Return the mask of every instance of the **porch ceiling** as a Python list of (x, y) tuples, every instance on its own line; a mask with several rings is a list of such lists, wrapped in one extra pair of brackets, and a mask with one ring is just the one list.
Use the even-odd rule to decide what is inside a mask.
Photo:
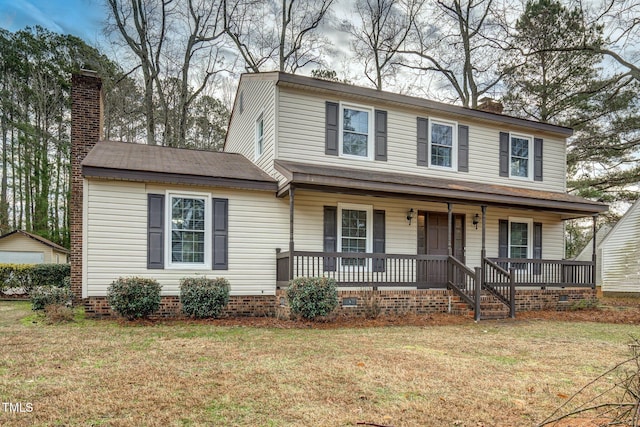
[(607, 205), (565, 193), (535, 190), (465, 181), (440, 179), (408, 174), (397, 174), (335, 167), (279, 160), (275, 160), (275, 168), (287, 178), (287, 182), (278, 191), (279, 198), (287, 195), (290, 187), (342, 193), (430, 201), (519, 208), (558, 213), (566, 219), (593, 215), (609, 210)]

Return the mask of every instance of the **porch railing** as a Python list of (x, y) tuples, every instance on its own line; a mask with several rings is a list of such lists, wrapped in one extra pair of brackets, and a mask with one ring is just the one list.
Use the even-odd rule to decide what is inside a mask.
[(515, 318), (515, 278), (516, 280), (515, 270), (512, 268), (508, 271), (501, 266), (486, 258), (482, 259), (482, 268), (484, 276), (482, 278), (482, 287), (492, 294), (509, 308), (510, 313), (510, 317)]
[[(293, 278), (323, 276), (335, 279), (339, 286), (348, 287), (408, 286), (420, 288), (433, 287), (447, 287), (447, 256), (431, 255), (415, 255), (371, 253), (315, 252), (295, 251), (293, 257)], [(277, 263), (277, 281), (280, 286), (286, 285), (290, 279), (290, 252), (281, 252), (276, 255)]]
[[(595, 288), (595, 284), (593, 281), (593, 270), (594, 266), (593, 262), (585, 261), (526, 259), (490, 258), (490, 261), (498, 266), (504, 271), (513, 269), (515, 285), (520, 286), (551, 287), (590, 287)], [(500, 283), (499, 276), (485, 277), (488, 282), (497, 284)]]
[[(354, 253), (295, 251), (293, 255), (293, 268), (291, 273), (290, 252), (277, 252), (277, 281), (279, 286), (285, 286), (291, 278), (322, 276), (334, 278), (343, 287), (407, 286), (421, 288), (443, 288), (453, 283), (468, 295), (474, 295), (471, 278), (475, 272), (453, 257), (437, 255), (416, 255), (373, 253)], [(563, 260), (488, 258), (483, 261), (484, 276), (481, 283), (490, 291), (494, 291), (504, 297), (505, 304), (510, 304), (513, 294), (510, 287), (515, 286), (558, 287), (594, 287), (593, 278), (593, 263)]]

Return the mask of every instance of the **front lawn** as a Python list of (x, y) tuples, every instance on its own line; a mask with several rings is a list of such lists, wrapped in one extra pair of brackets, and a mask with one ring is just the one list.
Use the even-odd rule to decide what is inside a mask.
[[(113, 321), (80, 320), (69, 324), (47, 325), (31, 313), (27, 302), (0, 302), (0, 401), (21, 404), (22, 413), (0, 408), (0, 425), (23, 426), (41, 425), (124, 426), (353, 426), (362, 423), (397, 426), (532, 426), (541, 421), (585, 384), (628, 356), (631, 337), (639, 337), (638, 326), (542, 320), (525, 320), (455, 324), (443, 326), (399, 326), (370, 328), (292, 329), (167, 322), (129, 325)], [(604, 381), (612, 384), (618, 380), (613, 374)]]

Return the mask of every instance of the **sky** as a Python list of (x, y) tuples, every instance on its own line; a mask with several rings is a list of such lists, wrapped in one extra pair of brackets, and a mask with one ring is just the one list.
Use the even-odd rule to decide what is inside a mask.
[(40, 25), (52, 31), (63, 34), (71, 34), (79, 37), (89, 44), (95, 46), (101, 37), (102, 23), (105, 12), (102, 0), (0, 0), (0, 27), (13, 32), (29, 26)]

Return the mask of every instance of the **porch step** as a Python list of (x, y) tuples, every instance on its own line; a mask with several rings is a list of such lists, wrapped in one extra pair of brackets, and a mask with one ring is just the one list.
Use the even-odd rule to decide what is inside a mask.
[[(493, 320), (509, 318), (510, 313), (509, 308), (489, 292), (483, 291), (483, 292), (480, 298), (480, 320)], [(470, 311), (470, 316), (475, 317), (473, 307)]]

